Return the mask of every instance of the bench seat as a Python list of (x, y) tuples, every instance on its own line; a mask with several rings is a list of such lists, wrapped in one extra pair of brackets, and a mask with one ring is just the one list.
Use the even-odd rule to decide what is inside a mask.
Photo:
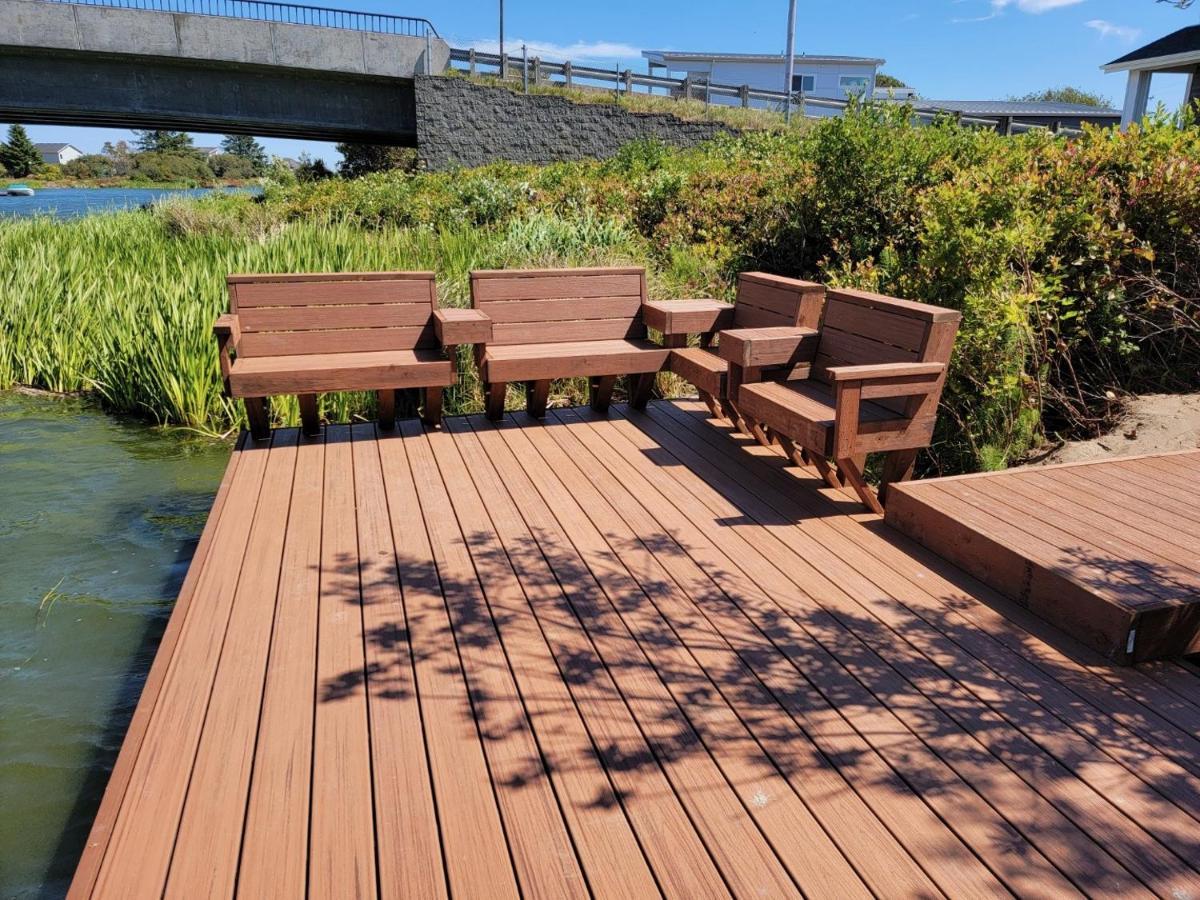
[(234, 360), (230, 369), (229, 384), (233, 397), (252, 397), (265, 395), (360, 390), (400, 389), (408, 387), (450, 386), (455, 383), (456, 375), (452, 362), (438, 349), (413, 349), (364, 352), (256, 357), (240, 357)]
[[(821, 382), (794, 380), (781, 382), (764, 382), (743, 384), (739, 391), (739, 410), (753, 421), (768, 423), (803, 446), (830, 458), (834, 453), (835, 402), (833, 389)], [(859, 434), (868, 434), (903, 428), (908, 423), (904, 416), (874, 402), (861, 401)]]
[(710, 349), (698, 347), (672, 348), (666, 365), (667, 370), (693, 385), (698, 391), (719, 399), (725, 399), (728, 363)]
[(612, 339), (608, 340), (499, 345), (489, 345), (482, 356), (483, 380), (487, 382), (506, 382), (537, 381), (582, 376), (588, 377), (659, 372), (665, 364), (669, 350), (645, 339)]

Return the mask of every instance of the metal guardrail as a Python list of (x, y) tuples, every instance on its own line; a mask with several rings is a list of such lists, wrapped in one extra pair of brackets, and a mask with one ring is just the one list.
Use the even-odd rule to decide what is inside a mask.
[(276, 2), (269, 0), (46, 0), (48, 2), (207, 16), (229, 17), (249, 20), (324, 27), (366, 32), (418, 37), (437, 37), (437, 31), (427, 19)]
[[(735, 99), (741, 107), (782, 111), (788, 99), (787, 92), (753, 88), (748, 85), (726, 85), (685, 78), (681, 79), (637, 73), (617, 67), (610, 69), (576, 65), (569, 61), (553, 62), (533, 57), (494, 54), (463, 48), (450, 48), (450, 63), (465, 63), (469, 74), (477, 74), (481, 68), (509, 77), (516, 71), (527, 83), (558, 86), (595, 88), (595, 82), (611, 86), (617, 95), (633, 93), (639, 87), (651, 94), (658, 88), (674, 99), (691, 99), (711, 103), (713, 98)], [(914, 118), (920, 125), (950, 119), (964, 126), (999, 130), (1002, 120), (963, 115), (944, 109), (914, 106), (912, 112)], [(798, 93), (792, 95), (793, 111), (798, 115), (819, 118), (808, 114), (809, 109), (846, 110), (850, 101), (808, 96)], [(1056, 128), (1009, 120), (1006, 134), (1051, 130), (1063, 134), (1083, 134), (1078, 129)]]

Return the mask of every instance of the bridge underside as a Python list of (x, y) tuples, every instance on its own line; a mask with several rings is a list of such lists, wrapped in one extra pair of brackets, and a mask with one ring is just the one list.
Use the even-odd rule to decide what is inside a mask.
[(208, 63), (144, 56), (124, 56), (0, 46), (0, 121), (72, 125), (167, 129), (408, 146), (416, 145), (416, 119), (413, 80), (260, 66)]

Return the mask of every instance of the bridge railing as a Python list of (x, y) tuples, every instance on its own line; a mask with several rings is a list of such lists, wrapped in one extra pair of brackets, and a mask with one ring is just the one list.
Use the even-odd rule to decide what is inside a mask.
[(438, 37), (436, 30), (428, 19), (277, 2), (270, 0), (47, 0), (53, 2), (93, 6), (186, 14), (191, 15), (227, 17), (251, 20), (342, 29), (366, 32), (418, 37)]
[[(569, 61), (553, 62), (533, 57), (493, 54), (466, 48), (451, 48), (450, 61), (471, 74), (504, 74), (508, 78), (525, 79), (528, 84), (547, 86), (612, 89), (618, 96), (639, 90), (677, 99), (691, 99), (709, 103), (718, 98), (732, 99), (737, 105), (781, 112), (788, 99), (786, 92), (754, 88), (749, 86), (708, 83), (699, 79), (681, 79), (633, 72), (629, 69), (592, 67), (573, 64)], [(917, 124), (930, 124), (938, 120), (951, 119), (964, 126), (998, 130), (1002, 124), (1000, 120), (959, 114), (943, 109), (915, 106), (911, 112)], [(796, 92), (792, 97), (792, 108), (796, 115), (818, 118), (822, 109), (839, 113), (851, 105), (848, 101), (807, 96)], [(1019, 122), (1009, 119), (1006, 124), (1006, 134), (1017, 134), (1029, 131), (1050, 130), (1064, 134), (1082, 134), (1080, 130)]]

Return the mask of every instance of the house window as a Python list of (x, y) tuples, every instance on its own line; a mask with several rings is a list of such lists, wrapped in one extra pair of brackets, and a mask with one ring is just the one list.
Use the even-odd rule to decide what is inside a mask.
[(839, 81), (842, 92), (848, 94), (854, 93), (861, 94), (867, 91), (870, 79), (866, 76), (841, 76)]
[(792, 81), (792, 88), (793, 92), (801, 92), (807, 94), (812, 93), (815, 89), (815, 76), (811, 74), (801, 74), (799, 75), (794, 75)]

